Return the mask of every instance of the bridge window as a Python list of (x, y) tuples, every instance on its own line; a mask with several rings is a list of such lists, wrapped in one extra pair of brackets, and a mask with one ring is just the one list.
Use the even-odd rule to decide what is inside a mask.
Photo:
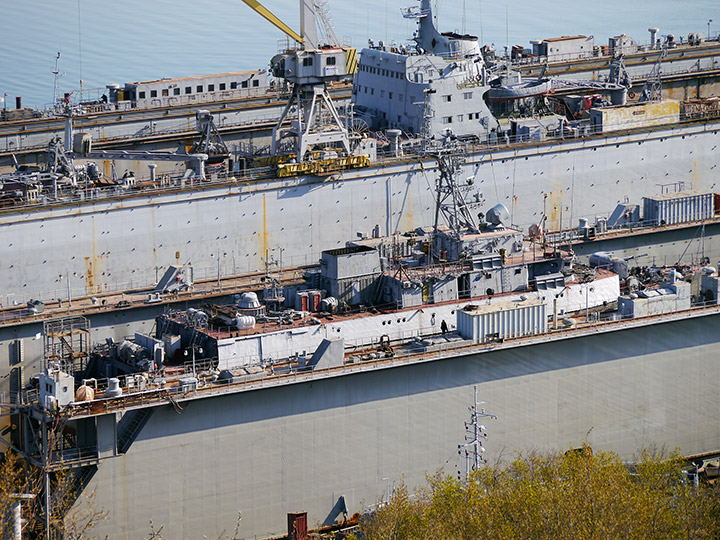
[(215, 85), (213, 84), (209, 84), (208, 86), (208, 90), (209, 92), (213, 92), (215, 89)]
[(452, 116), (442, 117), (442, 124), (451, 124), (452, 122)]
[(173, 94), (176, 96), (180, 95), (180, 88), (177, 87), (173, 89)]
[(451, 102), (452, 98), (452, 96), (450, 95), (443, 95), (442, 97), (442, 101), (445, 102)]
[(169, 94), (169, 90), (167, 89), (162, 89), (162, 96), (167, 97)]
[(202, 93), (203, 91), (203, 85), (197, 85), (196, 90), (197, 93)]
[(465, 92), (463, 95), (464, 99), (467, 100), (472, 99), (473, 95), (473, 93), (471, 92)]
[(157, 97), (157, 90), (151, 90), (150, 94), (152, 98)]
[(334, 57), (328, 57), (326, 60), (326, 65), (336, 65), (336, 58)]
[(237, 87), (237, 82), (231, 82), (230, 88), (232, 89), (236, 89)]
[(307, 67), (313, 65), (313, 61), (312, 57), (305, 57), (307, 58), (303, 58), (303, 66)]
[(219, 88), (220, 91), (226, 90), (226, 83), (220, 83)]
[(248, 88), (248, 81), (246, 80), (241, 82), (243, 83), (241, 84), (242, 88)]
[(188, 87), (185, 87), (185, 94), (190, 94), (192, 93), (192, 89), (189, 85)]
[(147, 96), (146, 95), (145, 91), (140, 91), (138, 95), (139, 95), (139, 99), (143, 99)]
[(389, 92), (389, 99), (392, 99), (393, 97), (393, 93), (391, 92)]
[(259, 85), (259, 80), (255, 79), (254, 81), (253, 79), (253, 87), (258, 87)]

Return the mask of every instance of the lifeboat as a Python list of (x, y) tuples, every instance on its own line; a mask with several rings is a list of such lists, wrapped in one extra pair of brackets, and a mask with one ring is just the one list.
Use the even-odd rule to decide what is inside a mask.
[(490, 102), (493, 103), (521, 99), (546, 94), (550, 92), (552, 85), (551, 80), (532, 80), (509, 85), (492, 88), (489, 90), (487, 95)]

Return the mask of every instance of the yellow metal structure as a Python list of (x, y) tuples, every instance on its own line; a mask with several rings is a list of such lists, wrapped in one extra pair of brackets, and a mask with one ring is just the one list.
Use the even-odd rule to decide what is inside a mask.
[(305, 42), (304, 38), (296, 33), (276, 16), (256, 0), (242, 0), (243, 2), (292, 39), (301, 44)]
[(353, 74), (357, 72), (358, 59), (357, 56), (357, 49), (348, 47), (342, 47), (345, 51), (346, 57), (346, 70), (348, 74)]
[(596, 132), (605, 132), (628, 129), (645, 128), (678, 122), (680, 117), (680, 103), (676, 100), (667, 99), (660, 101), (651, 101), (620, 106), (595, 108), (590, 110), (590, 121)]
[(303, 174), (310, 174), (321, 175), (348, 169), (353, 168), (360, 168), (369, 166), (370, 160), (368, 155), (345, 157), (301, 162), (299, 163), (281, 163), (277, 165), (277, 177), (282, 178), (297, 176)]

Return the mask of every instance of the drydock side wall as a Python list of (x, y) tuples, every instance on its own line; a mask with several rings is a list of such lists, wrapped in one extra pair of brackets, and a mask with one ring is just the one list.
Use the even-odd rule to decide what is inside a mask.
[(447, 474), (465, 466), (457, 457), (457, 444), (462, 442), (474, 385), (487, 410), (500, 417), (489, 423), (488, 459), (510, 458), (520, 449), (567, 449), (587, 440), (595, 449), (614, 450), (626, 459), (649, 444), (682, 449), (686, 454), (719, 450), (720, 431), (714, 415), (720, 405), (717, 327), (720, 315), (706, 317), (438, 361), (186, 403), (180, 413), (168, 405), (157, 409), (126, 455), (102, 461), (87, 491), (96, 491), (96, 505), (109, 511), (108, 520), (100, 523), (92, 534), (127, 540), (144, 537), (149, 529), (149, 519), (171, 539), (213, 537), (234, 528), (238, 512), (242, 512), (240, 538), (261, 538), (285, 532), (285, 512), (307, 510), (309, 527), (323, 521), (340, 496), (345, 496), (350, 514), (376, 502), (385, 492), (385, 477), (415, 486), (442, 466)]
[[(148, 285), (157, 281), (167, 265), (191, 262), (197, 279), (235, 273), (259, 270), (267, 249), (281, 248), (284, 265), (300, 265), (319, 261), (321, 250), (342, 247), (359, 232), (369, 235), (377, 224), (383, 235), (433, 223), (435, 166), (434, 161), (401, 163), (352, 171), (328, 178), (294, 178), (215, 187), (37, 210), (0, 216), (0, 290), (22, 303), (32, 298), (47, 300), (67, 296), (68, 281), (73, 296)], [(511, 223), (524, 228), (539, 221), (544, 211), (548, 218), (548, 230), (557, 228), (562, 217), (564, 226), (576, 225), (578, 217), (608, 216), (620, 201), (641, 201), (641, 197), (679, 188), (718, 191), (717, 167), (720, 163), (720, 123), (661, 130), (635, 135), (619, 134), (602, 138), (584, 139), (470, 155), (460, 178), (474, 178), (469, 200), (478, 199), (483, 209), (501, 202), (510, 209)]]

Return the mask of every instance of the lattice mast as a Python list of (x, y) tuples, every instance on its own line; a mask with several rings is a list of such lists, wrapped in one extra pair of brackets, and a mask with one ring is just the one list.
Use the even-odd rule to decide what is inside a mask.
[(465, 162), (464, 152), (458, 147), (452, 144), (446, 143), (442, 148), (429, 152), (437, 161), (440, 175), (436, 183), (436, 205), (433, 232), (433, 262), (438, 262), (438, 254), (435, 243), (438, 238), (438, 230), (441, 215), (448, 226), (452, 231), (452, 236), (460, 242), (461, 231), (477, 232), (478, 228), (462, 190), (456, 179), (456, 175), (462, 171), (461, 165)]
[(497, 416), (486, 412), (484, 408), (479, 407), (485, 403), (484, 401), (478, 402), (478, 398), (477, 385), (474, 388), (474, 404), (468, 407), (471, 417), (470, 422), (465, 422), (465, 428), (466, 432), (464, 444), (458, 445), (458, 452), (461, 456), (464, 450), (466, 463), (465, 482), (469, 481), (470, 475), (479, 469), (482, 464), (487, 463), (487, 460), (483, 459), (482, 454), (485, 450), (481, 440), (487, 440), (487, 430), (486, 426), (479, 423), (482, 418), (497, 419)]

